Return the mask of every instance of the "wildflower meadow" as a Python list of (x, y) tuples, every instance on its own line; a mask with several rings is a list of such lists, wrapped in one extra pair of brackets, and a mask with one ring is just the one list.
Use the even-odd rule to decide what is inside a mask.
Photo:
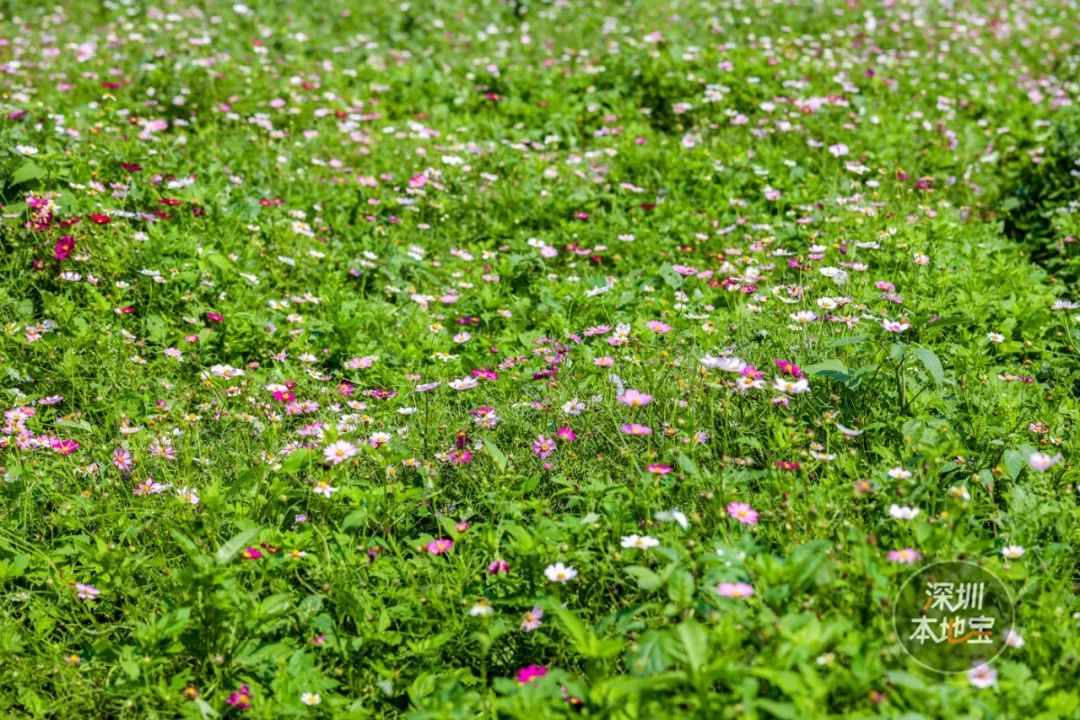
[(1076, 0), (371, 0), (273, 1), (0, 0), (0, 718), (33, 718), (762, 719), (866, 718), (1080, 718), (1080, 311), (1080, 6)]

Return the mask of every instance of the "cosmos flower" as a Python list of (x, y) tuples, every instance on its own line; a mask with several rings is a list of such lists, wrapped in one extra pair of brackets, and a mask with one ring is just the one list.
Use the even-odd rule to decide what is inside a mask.
[(338, 465), (346, 461), (356, 455), (358, 449), (349, 442), (339, 440), (326, 447), (323, 452), (324, 459), (333, 465)]
[(643, 550), (652, 548), (659, 545), (659, 540), (649, 536), (641, 536), (634, 534), (628, 536), (624, 536), (621, 540), (621, 547), (629, 549), (639, 549)]
[(1016, 545), (1003, 546), (1002, 555), (1008, 559), (1018, 559), (1024, 555), (1026, 551), (1024, 547)]
[(540, 435), (533, 444), (533, 450), (535, 455), (542, 459), (545, 459), (554, 453), (557, 447), (554, 441), (541, 435)]
[(84, 600), (95, 600), (100, 594), (100, 590), (92, 585), (81, 583), (76, 583), (75, 586), (77, 597)]
[(314, 485), (313, 492), (322, 495), (329, 500), (334, 493), (338, 492), (339, 488), (331, 486), (329, 482), (325, 480), (320, 480)]
[(1044, 472), (1048, 470), (1058, 463), (1062, 458), (1061, 453), (1052, 456), (1036, 451), (1029, 456), (1027, 461), (1029, 466), (1033, 469), (1040, 472)]
[(892, 504), (889, 508), (889, 513), (891, 517), (898, 520), (907, 521), (912, 520), (919, 515), (920, 510), (915, 507), (901, 506), (897, 504)]
[(546, 666), (534, 665), (529, 665), (519, 669), (516, 676), (517, 683), (520, 685), (525, 685), (530, 683), (543, 677), (547, 674), (548, 670)]
[(727, 505), (727, 514), (732, 518), (743, 524), (752, 525), (758, 524), (759, 514), (750, 505), (742, 502), (732, 502)]
[(426, 551), (433, 555), (440, 555), (444, 554), (454, 547), (454, 543), (451, 539), (445, 538), (441, 538), (428, 543), (426, 546)]
[(544, 572), (549, 581), (557, 583), (565, 583), (575, 578), (579, 574), (576, 569), (561, 562), (557, 562), (546, 567)]
[(891, 562), (905, 564), (913, 564), (919, 561), (922, 557), (920, 552), (912, 548), (905, 548), (898, 550), (892, 550), (887, 553), (887, 559)]
[(754, 588), (750, 584), (743, 582), (720, 582), (716, 589), (717, 593), (723, 597), (738, 599), (749, 597), (755, 594)]
[(536, 630), (542, 625), (542, 621), (544, 614), (540, 607), (534, 607), (525, 613), (520, 626), (522, 631), (527, 632), (531, 632)]
[(976, 688), (983, 689), (994, 686), (997, 682), (997, 675), (996, 671), (983, 661), (974, 665), (968, 672), (968, 678), (971, 685)]
[(628, 389), (617, 397), (620, 402), (631, 407), (644, 407), (651, 403), (652, 396), (634, 389)]

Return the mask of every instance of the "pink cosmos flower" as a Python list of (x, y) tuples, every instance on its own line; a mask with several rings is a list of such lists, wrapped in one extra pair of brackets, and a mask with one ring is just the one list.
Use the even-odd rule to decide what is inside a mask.
[(620, 425), (620, 430), (625, 434), (635, 436), (646, 436), (651, 435), (652, 431), (650, 427), (644, 425), (633, 423), (629, 423)]
[(717, 587), (718, 594), (724, 597), (739, 599), (752, 596), (755, 592), (752, 586), (744, 582), (722, 582)]
[(263, 558), (262, 552), (257, 548), (253, 547), (249, 547), (241, 552), (241, 556), (245, 559), (252, 560), (257, 560)]
[(647, 465), (647, 471), (651, 473), (663, 476), (670, 474), (673, 470), (672, 466), (656, 463)]
[(488, 565), (487, 570), (488, 574), (491, 575), (505, 574), (509, 572), (509, 567), (507, 562), (502, 559), (496, 559)]
[(634, 389), (627, 389), (624, 393), (618, 396), (618, 400), (625, 405), (632, 407), (644, 407), (651, 403), (652, 396)]
[(338, 441), (326, 447), (323, 452), (324, 459), (333, 465), (338, 465), (346, 461), (357, 454), (357, 448), (353, 445), (345, 441)]
[(96, 587), (88, 584), (76, 583), (75, 587), (78, 598), (85, 600), (92, 600), (96, 599), (100, 592)]
[(968, 675), (969, 681), (971, 685), (977, 688), (982, 689), (990, 687), (996, 684), (997, 680), (997, 675), (996, 671), (984, 662), (975, 665), (969, 670)]
[(433, 541), (427, 544), (426, 549), (430, 554), (437, 555), (446, 554), (454, 545), (453, 541), (447, 538), (442, 538)]
[(524, 615), (521, 625), (521, 629), (525, 632), (533, 632), (541, 626), (544, 614), (541, 608), (534, 607)]
[(647, 328), (659, 334), (665, 334), (671, 331), (671, 327), (665, 323), (658, 321), (650, 321), (645, 324)]
[(887, 558), (890, 562), (904, 564), (913, 564), (919, 561), (922, 557), (920, 552), (912, 548), (904, 548), (904, 549), (888, 551)]
[(569, 426), (562, 426), (557, 431), (557, 436), (562, 440), (568, 442), (574, 442), (577, 438), (576, 434)]
[(125, 471), (131, 470), (134, 466), (134, 464), (131, 453), (127, 450), (122, 448), (117, 448), (113, 453), (112, 460), (113, 464), (120, 470)]
[(529, 665), (519, 669), (517, 673), (517, 680), (518, 684), (523, 685), (527, 684), (546, 675), (548, 671), (546, 666)]
[(534, 443), (533, 448), (535, 455), (543, 459), (549, 457), (558, 448), (553, 440), (540, 435)]
[(759, 518), (759, 513), (752, 508), (749, 504), (741, 502), (732, 502), (727, 505), (727, 514), (732, 518), (743, 524), (753, 525), (757, 523)]

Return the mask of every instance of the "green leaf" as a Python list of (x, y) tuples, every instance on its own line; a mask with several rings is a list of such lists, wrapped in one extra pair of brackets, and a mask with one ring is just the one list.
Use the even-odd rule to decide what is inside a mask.
[(1004, 453), (1003, 459), (1003, 463), (1010, 479), (1015, 480), (1019, 475), (1025, 464), (1025, 456), (1020, 450), (1009, 450)]
[(846, 375), (848, 372), (846, 365), (838, 359), (827, 359), (803, 369), (805, 373), (814, 375), (829, 374), (829, 373)]
[(507, 466), (507, 459), (504, 453), (491, 441), (485, 440), (483, 444), (483, 447), (485, 451), (490, 457), (500, 472), (505, 471)]
[(315, 451), (305, 448), (301, 448), (292, 451), (282, 463), (281, 472), (286, 473), (293, 473), (298, 471), (308, 459), (315, 455)]
[(682, 605), (689, 605), (692, 601), (695, 589), (695, 584), (693, 576), (688, 570), (680, 570), (673, 573), (669, 579), (667, 588), (669, 597), (673, 602)]
[(708, 637), (707, 630), (697, 622), (691, 619), (684, 622), (677, 627), (676, 631), (684, 656), (684, 660), (691, 671), (695, 674), (704, 667), (708, 659)]
[(692, 459), (685, 455), (680, 453), (676, 458), (677, 464), (683, 472), (692, 477), (698, 477), (700, 473), (699, 469)]
[(220, 253), (211, 253), (206, 256), (208, 262), (220, 270), (227, 272), (232, 272), (234, 268), (233, 264), (228, 257)]
[(655, 590), (660, 587), (661, 579), (659, 575), (648, 568), (636, 565), (625, 567), (627, 573), (636, 579), (639, 588), (643, 590), (650, 591)]
[(32, 161), (27, 160), (20, 165), (12, 174), (10, 180), (10, 185), (16, 185), (33, 180), (39, 179), (46, 176), (46, 171)]
[(849, 345), (862, 343), (868, 340), (870, 336), (864, 335), (856, 335), (841, 338), (829, 343), (826, 347), (833, 349)]
[(261, 531), (261, 527), (256, 527), (239, 533), (233, 537), (218, 549), (215, 557), (218, 564), (224, 564), (230, 561), (243, 549), (249, 545), (258, 535)]
[(60, 427), (83, 430), (84, 431), (91, 432), (93, 428), (89, 423), (84, 420), (80, 420), (76, 421), (63, 419), (57, 419), (54, 424)]
[(941, 386), (944, 381), (944, 373), (942, 365), (937, 355), (930, 349), (921, 347), (914, 350), (914, 355), (922, 364), (933, 379), (936, 385)]
[(631, 671), (635, 674), (650, 676), (668, 669), (674, 661), (675, 652), (673, 648), (676, 644), (676, 640), (670, 632), (662, 630), (650, 630), (640, 636), (629, 658), (629, 664)]

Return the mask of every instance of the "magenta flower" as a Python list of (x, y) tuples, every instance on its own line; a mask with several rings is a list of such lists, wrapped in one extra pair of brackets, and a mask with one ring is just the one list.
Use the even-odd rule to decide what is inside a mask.
[(633, 423), (619, 425), (620, 429), (624, 434), (636, 436), (646, 436), (651, 435), (652, 431), (650, 427), (644, 425)]
[(797, 378), (805, 377), (803, 371), (795, 364), (786, 360), (776, 360), (775, 363), (776, 367), (779, 368), (782, 373)]
[(569, 442), (574, 442), (577, 438), (577, 434), (568, 426), (562, 426), (557, 431), (557, 436), (562, 440)]
[(61, 261), (67, 259), (74, 250), (76, 243), (73, 237), (69, 236), (63, 236), (54, 244), (54, 255), (55, 259)]
[(447, 538), (442, 538), (433, 541), (427, 544), (426, 549), (428, 552), (434, 555), (439, 555), (444, 554), (450, 550), (454, 545), (453, 541)]
[(546, 675), (548, 671), (546, 666), (529, 665), (519, 669), (517, 675), (517, 682), (522, 686)]
[(732, 502), (727, 505), (727, 514), (732, 518), (743, 524), (753, 525), (757, 523), (759, 518), (759, 513), (748, 504), (740, 502)]
[(673, 470), (672, 466), (656, 463), (647, 466), (647, 471), (654, 474), (662, 475), (662, 476), (670, 474)]
[(535, 454), (542, 459), (550, 456), (557, 448), (556, 444), (553, 440), (540, 435), (534, 443), (533, 448)]
[(245, 559), (252, 560), (262, 559), (262, 555), (261, 551), (257, 548), (253, 547), (249, 547), (241, 552), (241, 556)]
[(496, 559), (488, 565), (487, 570), (488, 574), (491, 575), (505, 574), (509, 572), (509, 567), (507, 562), (502, 559)]
[(244, 710), (249, 709), (252, 704), (249, 685), (244, 684), (238, 690), (230, 694), (226, 701), (228, 705)]
[(50, 443), (50, 448), (62, 455), (67, 456), (77, 451), (80, 447), (78, 442), (70, 439), (65, 440), (53, 439)]

